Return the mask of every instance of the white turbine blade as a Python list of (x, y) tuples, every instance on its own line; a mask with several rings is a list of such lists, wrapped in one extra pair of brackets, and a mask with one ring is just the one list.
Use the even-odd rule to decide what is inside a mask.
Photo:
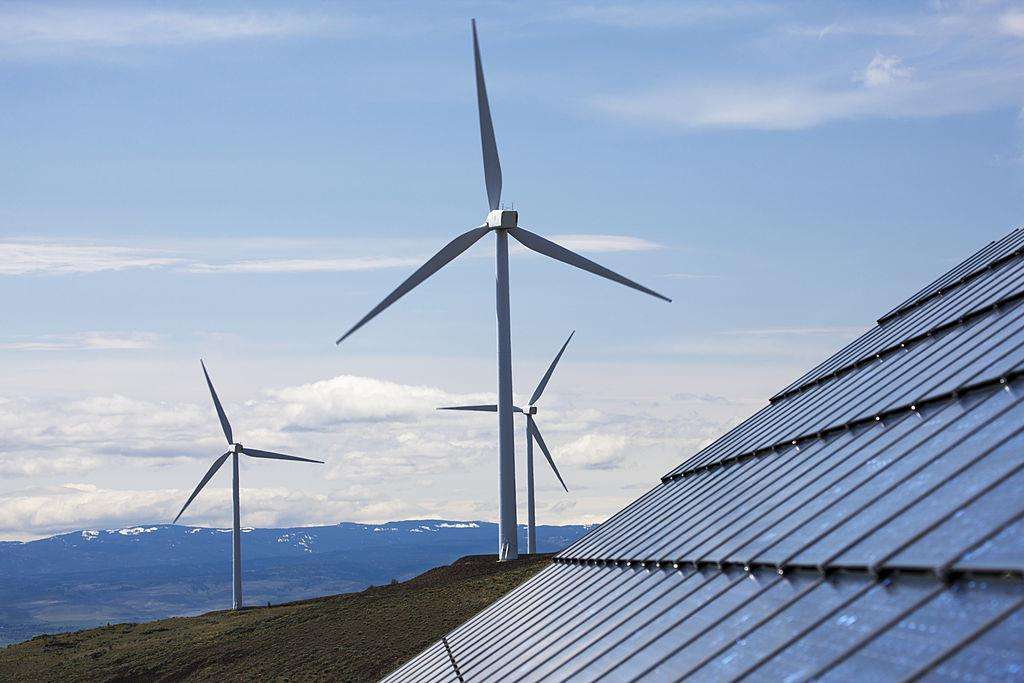
[(555, 243), (522, 228), (507, 228), (508, 233), (529, 249), (600, 276), (669, 302), (671, 299), (612, 271)]
[(477, 405), (455, 406), (451, 406), (436, 408), (439, 410), (466, 411), (495, 412), (497, 411), (497, 405), (492, 404), (488, 405)]
[(573, 336), (575, 331), (573, 330), (550, 365), (534, 392), (529, 401), (530, 406), (535, 404), (540, 398), (556, 366)]
[(472, 19), (472, 28), (477, 96), (482, 149), (485, 177), (485, 181), (490, 210), (495, 210), (499, 208), (502, 183), (501, 171), (485, 83), (477, 35), (475, 19)]
[(202, 479), (175, 518), (172, 524), (176, 523), (185, 510), (203, 488), (223, 464), (228, 457), (233, 452), (229, 451), (218, 457)]
[(368, 314), (335, 342), (339, 344), (377, 315), (440, 269), (465, 251), (493, 228), (482, 226), (462, 234), (451, 241), (408, 278), (392, 292)]
[(559, 472), (534, 420), (528, 417), (529, 429), (536, 440), (553, 471), (566, 492), (568, 492), (568, 488)]
[(232, 430), (222, 406), (208, 373), (204, 363), (201, 358), (201, 364), (207, 384), (213, 400), (220, 423), (229, 445), (234, 443), (232, 434)]
[(307, 462), (323, 464), (323, 461), (305, 458), (267, 451), (245, 447), (243, 447), (241, 452), (252, 457), (283, 460)]

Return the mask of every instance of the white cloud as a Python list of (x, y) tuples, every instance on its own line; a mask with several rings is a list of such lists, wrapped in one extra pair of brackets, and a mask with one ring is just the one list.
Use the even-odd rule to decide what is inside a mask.
[(558, 454), (558, 462), (587, 469), (611, 469), (618, 468), (627, 454), (632, 442), (626, 435), (614, 434), (590, 433), (580, 437), (559, 449)]
[(154, 348), (159, 338), (158, 334), (146, 332), (130, 332), (126, 333), (95, 331), (58, 335), (44, 335), (36, 338), (13, 341), (0, 341), (0, 349), (7, 350), (34, 351), (85, 351), (108, 350), (136, 350)]
[(622, 235), (580, 234), (561, 234), (549, 236), (549, 239), (570, 250), (595, 253), (627, 252), (650, 251), (664, 249), (662, 245), (645, 239)]
[(321, 429), (352, 421), (407, 421), (415, 416), (433, 415), (437, 407), (457, 403), (483, 403), (487, 397), (478, 395), (456, 396), (435, 388), (405, 385), (364, 377), (344, 375), (296, 387), (268, 391), (267, 395), (274, 400), (279, 411), (278, 421), (282, 429)]
[(120, 526), (125, 519), (153, 521), (166, 519), (166, 512), (180, 496), (180, 492), (168, 489), (144, 491), (103, 489), (91, 484), (68, 483), (62, 485), (42, 487), (6, 495), (0, 501), (0, 532), (6, 535), (33, 536), (32, 532), (42, 530), (52, 533), (86, 527), (99, 528)]
[(897, 76), (875, 75), (880, 84), (888, 76), (891, 87), (844, 87), (792, 82), (726, 83), (710, 86), (687, 84), (660, 87), (636, 93), (598, 98), (592, 102), (599, 110), (624, 119), (687, 129), (714, 128), (747, 128), (767, 130), (802, 129), (837, 121), (867, 118), (924, 118), (976, 112), (1019, 100), (1019, 86), (1024, 85), (1024, 76), (1012, 73), (963, 72), (922, 81), (909, 81)]
[(32, 464), (36, 461), (56, 462), (63, 458), (77, 458), (79, 472), (96, 467), (98, 456), (122, 456), (167, 459), (184, 456), (195, 457), (209, 452), (201, 435), (217, 436), (206, 410), (194, 405), (147, 401), (116, 395), (73, 399), (58, 397), (44, 399), (0, 398), (0, 462), (10, 469), (45, 471), (49, 465)]
[(902, 66), (900, 58), (895, 56), (888, 56), (877, 52), (859, 79), (868, 87), (890, 86), (901, 81), (909, 80), (913, 72), (911, 68)]
[[(376, 476), (384, 472), (436, 473), (475, 463), (487, 451), (491, 441), (483, 436), (492, 425), (490, 421), (437, 420), (436, 407), (448, 404), (494, 400), (484, 395), (451, 394), (435, 388), (404, 385), (363, 377), (345, 375), (313, 383), (264, 392), (260, 397), (241, 404), (230, 401), (231, 392), (218, 387), (237, 438), (252, 446), (316, 457), (327, 455), (333, 469), (324, 473), (331, 479)], [(144, 400), (116, 394), (73, 399), (0, 398), (0, 471), (21, 476), (43, 476), (92, 471), (111, 458), (124, 458), (139, 467), (178, 467), (182, 459), (207, 459), (221, 452), (222, 437), (204, 389), (197, 387), (197, 402), (186, 404)], [(340, 430), (344, 433), (344, 440), (334, 438)]]
[(244, 260), (219, 264), (193, 263), (186, 269), (195, 273), (299, 273), (322, 272), (347, 272), (418, 266), (426, 259), (395, 257), (356, 257), (352, 258), (305, 258)]
[(21, 241), (0, 242), (0, 275), (53, 274), (74, 274), (133, 269), (165, 267), (179, 263), (180, 259), (158, 251), (117, 246)]
[(336, 17), (317, 16), (284, 11), (274, 12), (191, 12), (127, 6), (114, 9), (103, 9), (68, 6), (62, 7), (39, 4), (9, 4), (0, 13), (0, 52), (22, 54), (79, 53), (87, 50), (149, 46), (173, 46), (202, 43), (263, 39), (281, 39), (295, 36), (323, 34), (339, 30), (349, 23)]
[(1008, 12), (999, 17), (999, 29), (1004, 33), (1013, 36), (1024, 37), (1024, 12)]

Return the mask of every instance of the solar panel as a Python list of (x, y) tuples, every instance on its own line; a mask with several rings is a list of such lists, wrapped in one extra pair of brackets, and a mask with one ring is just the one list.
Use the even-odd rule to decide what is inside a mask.
[(558, 555), (550, 567), (445, 637), (451, 656), (440, 642), (395, 672), (388, 680), (457, 680), (454, 665), (464, 680), (805, 680), (926, 679), (1003, 680), (1024, 675), (1024, 436), (1024, 230), (1017, 230), (981, 250), (881, 318), (878, 325), (776, 395), (768, 405), (665, 475), (658, 485)]

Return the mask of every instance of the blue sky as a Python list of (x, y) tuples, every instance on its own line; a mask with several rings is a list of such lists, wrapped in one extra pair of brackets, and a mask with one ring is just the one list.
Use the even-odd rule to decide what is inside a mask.
[[(494, 398), (493, 241), (486, 239), (337, 349), (332, 341), (449, 238), (480, 223), (486, 211), (472, 77), (469, 18), (477, 17), (504, 178), (503, 200), (520, 210), (520, 223), (674, 298), (668, 305), (536, 256), (514, 253), (511, 269), (515, 385), (527, 395), (570, 329), (579, 330), (545, 397), (540, 424), (573, 493), (564, 495), (548, 471), (537, 471), (542, 522), (600, 521), (695, 450), (764, 403), (770, 394), (850, 339), (895, 303), (985, 243), (1021, 224), (1024, 171), (1024, 3), (856, 3), (487, 3), (0, 4), (0, 296), (5, 303), (0, 345), (0, 538), (29, 538), (60, 530), (168, 520), (221, 448), (197, 359), (204, 356), (242, 441), (329, 460), (323, 468), (256, 462), (243, 466), (243, 512), (246, 524), (301, 524), (427, 516), (494, 519), (497, 486), (493, 418), (435, 414), (435, 404)], [(228, 479), (224, 474), (191, 506), (189, 524), (228, 524)]]

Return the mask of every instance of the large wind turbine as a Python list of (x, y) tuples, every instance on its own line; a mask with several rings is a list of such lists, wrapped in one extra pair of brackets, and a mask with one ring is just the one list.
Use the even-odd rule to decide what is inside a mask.
[(223, 464), (230, 455), (232, 459), (233, 528), (232, 533), (233, 609), (237, 610), (242, 608), (241, 571), (241, 539), (239, 493), (239, 453), (252, 457), (318, 463), (323, 464), (323, 461), (309, 459), (246, 447), (239, 443), (233, 441), (232, 429), (203, 362), (201, 361), (203, 372), (221, 425), (229, 446), (229, 450), (216, 459), (179, 512), (172, 523), (176, 523), (184, 511)]
[[(553, 372), (574, 334), (573, 330), (553, 360), (530, 398), (526, 410), (513, 405), (513, 411), (525, 415), (526, 423), (527, 455), (526, 459), (527, 473), (528, 520), (527, 539), (527, 554), (536, 554), (536, 523), (533, 454), (533, 442), (535, 438), (551, 468), (566, 492), (568, 492), (567, 486), (559, 472), (538, 428), (534, 417), (538, 411), (536, 404), (542, 395)], [(442, 407), (438, 410), (497, 412), (497, 405), (489, 405), (475, 405)]]
[(498, 556), (501, 561), (518, 557), (517, 537), (514, 446), (508, 264), (508, 239), (510, 235), (531, 250), (667, 301), (670, 299), (538, 235), (519, 227), (517, 211), (499, 209), (502, 180), (500, 166), (489, 107), (474, 19), (472, 26), (477, 95), (486, 189), (489, 203), (489, 212), (484, 224), (455, 238), (417, 270), (356, 324), (337, 340), (339, 344), (385, 309), (465, 251), (485, 235), (494, 231), (496, 238), (496, 298), (498, 377), (499, 463), (499, 525)]

